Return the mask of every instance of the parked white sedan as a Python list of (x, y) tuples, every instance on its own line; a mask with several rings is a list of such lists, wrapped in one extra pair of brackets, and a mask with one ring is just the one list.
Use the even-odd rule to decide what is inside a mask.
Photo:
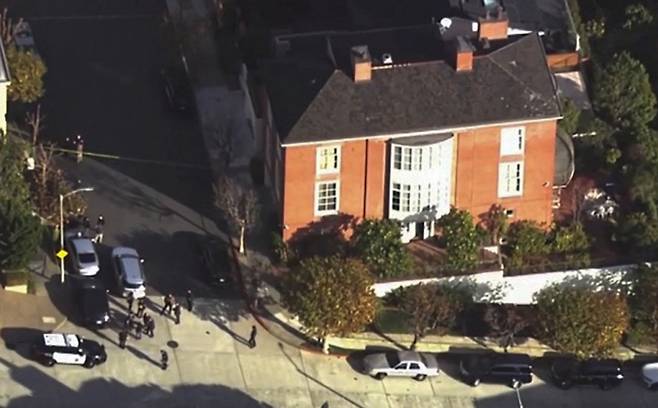
[(645, 383), (650, 390), (658, 390), (658, 361), (653, 363), (645, 364), (642, 368), (642, 376)]
[(365, 373), (378, 379), (382, 379), (388, 376), (396, 376), (411, 377), (419, 381), (423, 380), (429, 376), (435, 376), (439, 375), (438, 363), (436, 359), (433, 355), (408, 351), (380, 353), (367, 355), (363, 361), (364, 369)]

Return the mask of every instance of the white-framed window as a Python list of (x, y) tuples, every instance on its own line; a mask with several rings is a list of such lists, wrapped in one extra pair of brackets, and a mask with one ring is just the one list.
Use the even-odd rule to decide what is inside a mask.
[(523, 192), (523, 162), (505, 162), (499, 164), (498, 197), (506, 197), (521, 196)]
[(414, 148), (410, 147), (394, 146), (393, 151), (393, 168), (399, 170), (409, 170), (420, 171), (426, 168), (431, 170), (432, 164), (431, 150), (425, 151), (428, 148), (422, 147)]
[(320, 174), (335, 173), (339, 172), (340, 168), (340, 146), (323, 146), (317, 148), (317, 156), (316, 160), (317, 164), (317, 173)]
[(338, 181), (331, 181), (327, 182), (320, 182), (316, 183), (315, 196), (315, 215), (326, 215), (338, 213), (339, 207), (339, 201), (340, 189)]
[[(418, 213), (434, 205), (432, 202), (432, 184), (413, 184), (415, 185), (397, 183), (393, 183), (391, 193), (391, 208), (395, 211)], [(437, 194), (436, 198), (439, 198)]]
[(518, 155), (524, 153), (525, 133), (525, 127), (519, 127), (501, 128), (500, 151), (501, 156), (510, 155)]

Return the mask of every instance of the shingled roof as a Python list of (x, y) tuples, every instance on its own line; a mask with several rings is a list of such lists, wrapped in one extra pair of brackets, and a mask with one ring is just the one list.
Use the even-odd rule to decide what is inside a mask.
[[(399, 29), (356, 34), (316, 35), (291, 40), (289, 54), (266, 64), (266, 83), (276, 126), (283, 144), (308, 143), (410, 132), (429, 131), (498, 123), (559, 117), (560, 113), (552, 78), (546, 64), (544, 52), (539, 37), (533, 34), (506, 40), (476, 54), (471, 72), (457, 72), (447, 60), (448, 49), (429, 27), (421, 30)], [(352, 45), (367, 44), (373, 57), (372, 79), (364, 83), (354, 83), (347, 55)], [(382, 67), (375, 58), (385, 52), (392, 52), (394, 65)], [(421, 49), (429, 51), (424, 56)]]

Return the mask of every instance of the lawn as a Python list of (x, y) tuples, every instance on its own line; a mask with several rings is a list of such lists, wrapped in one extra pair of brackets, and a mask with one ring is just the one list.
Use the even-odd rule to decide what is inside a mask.
[(390, 307), (381, 307), (378, 311), (375, 317), (374, 324), (381, 332), (385, 333), (402, 334), (406, 334), (410, 333), (411, 321), (411, 316), (404, 312), (396, 308)]

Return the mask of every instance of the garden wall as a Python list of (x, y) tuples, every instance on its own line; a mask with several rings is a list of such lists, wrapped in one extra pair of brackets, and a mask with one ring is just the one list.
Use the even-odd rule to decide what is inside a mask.
[(475, 302), (484, 303), (533, 304), (535, 295), (545, 287), (555, 284), (569, 286), (586, 286), (594, 290), (607, 289), (620, 289), (629, 287), (629, 280), (625, 278), (629, 271), (634, 269), (635, 265), (621, 265), (601, 268), (594, 268), (513, 276), (503, 276), (503, 271), (488, 272), (462, 276), (408, 280), (394, 282), (378, 283), (373, 286), (376, 296), (381, 297), (393, 290), (400, 287), (412, 286), (421, 283), (439, 282), (454, 285), (467, 285), (473, 288)]

